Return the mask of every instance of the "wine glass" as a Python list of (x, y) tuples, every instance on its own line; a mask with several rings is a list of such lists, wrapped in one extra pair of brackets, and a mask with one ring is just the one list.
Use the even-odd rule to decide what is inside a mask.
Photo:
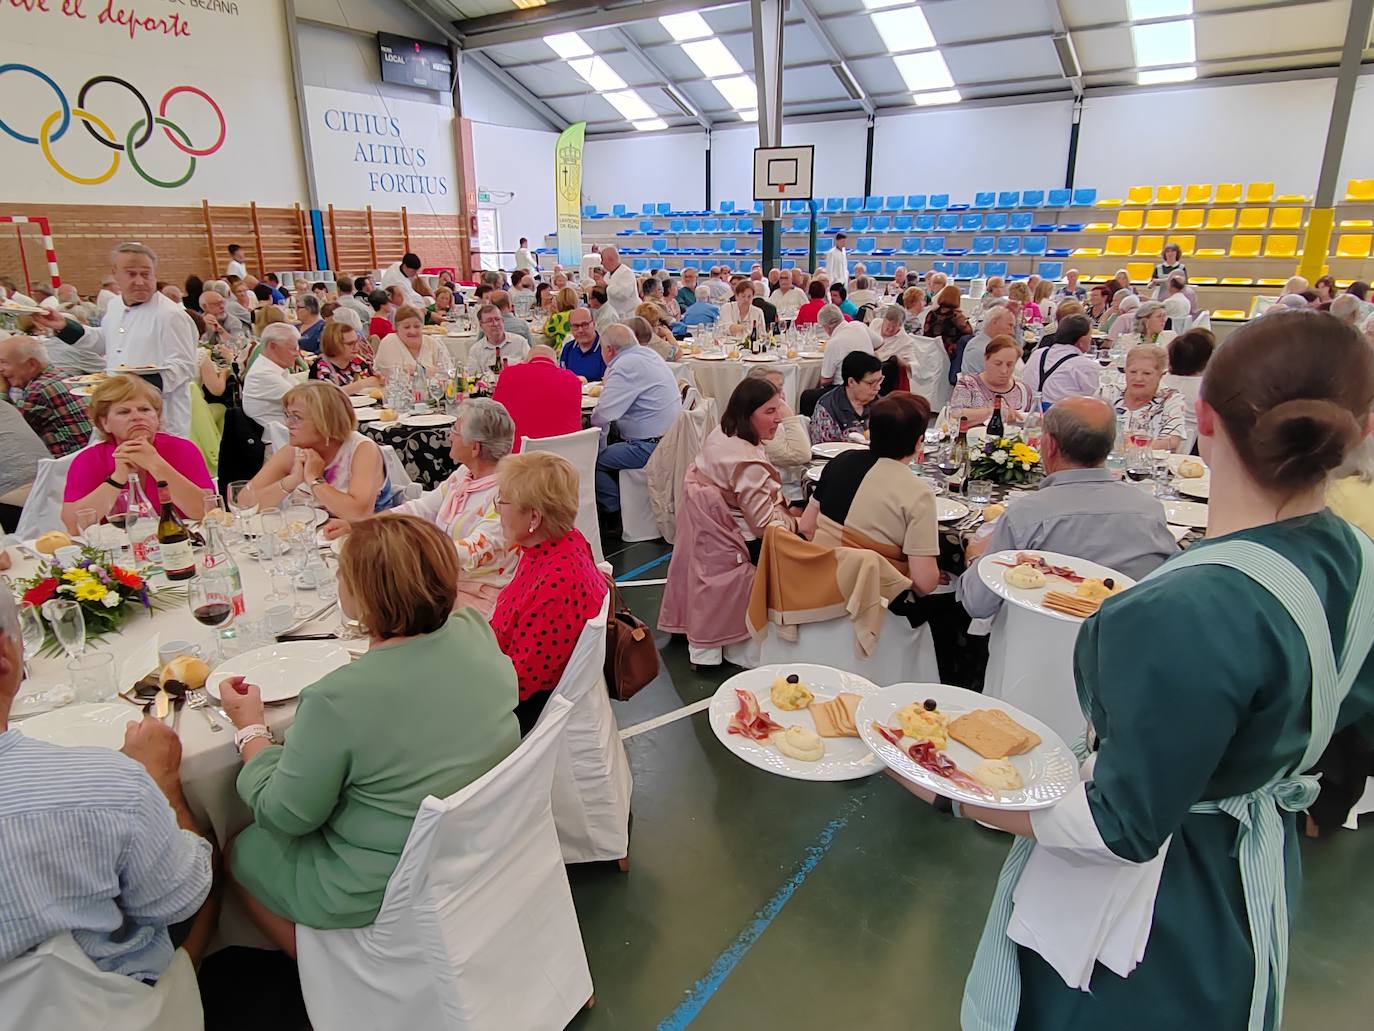
[(91, 508), (81, 508), (76, 513), (75, 520), (78, 533), (88, 545), (93, 544), (88, 534), (89, 530), (100, 523), (100, 517), (97, 511)]
[(50, 625), (56, 638), (70, 659), (74, 659), (84, 651), (86, 642), (86, 628), (84, 614), (79, 603), (68, 599), (51, 599), (45, 603), (42, 610)]
[(258, 502), (247, 480), (238, 480), (228, 484), (226, 498), (230, 511), (234, 514), (238, 531), (244, 535), (260, 532), (257, 524)]
[(204, 569), (199, 575), (187, 582), (188, 604), (194, 618), (203, 625), (215, 629), (215, 663), (224, 659), (221, 641), (222, 630), (232, 621), (233, 609), (233, 588), (230, 579), (221, 573)]
[[(32, 604), (23, 604), (18, 607), (26, 678), (28, 674), (29, 665), (38, 655), (46, 639), (46, 630), (40, 610)], [(14, 715), (19, 716), (32, 715), (63, 704), (72, 700), (69, 686), (62, 684), (45, 691), (35, 687), (20, 692), (14, 702)]]

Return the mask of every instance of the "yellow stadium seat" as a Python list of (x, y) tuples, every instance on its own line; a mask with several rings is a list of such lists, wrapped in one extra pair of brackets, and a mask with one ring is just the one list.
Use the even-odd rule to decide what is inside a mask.
[(1224, 248), (1198, 248), (1193, 254), (1199, 258), (1219, 258), (1224, 257), (1226, 252)]
[(1345, 199), (1348, 202), (1369, 202), (1374, 201), (1374, 179), (1352, 179), (1348, 181), (1347, 192)]
[(1290, 234), (1270, 234), (1266, 240), (1264, 253), (1265, 257), (1291, 258), (1297, 256), (1298, 246), (1298, 236)]
[(1347, 290), (1353, 281), (1354, 280), (1347, 279), (1336, 279), (1336, 287), (1341, 290)]
[(1189, 276), (1189, 284), (1195, 286), (1210, 286), (1217, 285), (1218, 281), (1216, 277), (1201, 277)]
[(1141, 235), (1136, 238), (1136, 246), (1134, 252), (1135, 256), (1150, 255), (1158, 255), (1162, 250), (1164, 243), (1164, 235)]
[(1177, 235), (1172, 234), (1167, 237), (1167, 242), (1178, 246), (1185, 257), (1192, 252), (1196, 244), (1196, 236), (1191, 234)]
[(1374, 237), (1367, 234), (1343, 234), (1338, 238), (1335, 257), (1346, 258), (1364, 259), (1370, 257), (1371, 243)]
[(1120, 198), (1104, 198), (1095, 202), (1094, 206), (1098, 208), (1116, 208), (1121, 206), (1123, 202)]
[(1248, 286), (1253, 285), (1254, 281), (1246, 277), (1223, 277), (1220, 282), (1225, 286)]
[(1084, 247), (1074, 249), (1073, 254), (1076, 257), (1100, 257), (1102, 254), (1102, 248)]
[(1234, 229), (1236, 221), (1236, 209), (1224, 209), (1214, 208), (1207, 211), (1205, 229), (1209, 231), (1229, 230)]
[(1374, 228), (1374, 220), (1366, 219), (1344, 219), (1339, 222), (1339, 227), (1343, 229), (1365, 229)]
[(1118, 212), (1114, 228), (1118, 230), (1136, 231), (1142, 228), (1144, 213), (1139, 210), (1123, 210)]
[(1274, 208), (1270, 229), (1302, 229), (1302, 208), (1297, 208)]
[(1182, 187), (1179, 185), (1165, 185), (1157, 187), (1155, 198), (1155, 203), (1163, 205), (1175, 205), (1179, 203), (1182, 195)]
[(1217, 184), (1214, 202), (1218, 204), (1235, 204), (1241, 201), (1242, 185), (1238, 183)]
[(1130, 236), (1118, 235), (1107, 236), (1103, 254), (1107, 256), (1124, 256), (1131, 255), (1133, 240)]
[(1083, 232), (1088, 233), (1106, 233), (1111, 231), (1113, 227), (1113, 223), (1107, 222), (1096, 222), (1085, 225)]
[(1148, 205), (1152, 202), (1153, 194), (1153, 188), (1149, 186), (1133, 186), (1128, 189), (1127, 195), (1125, 201), (1126, 205)]
[(1206, 204), (1211, 202), (1213, 190), (1212, 184), (1193, 184), (1186, 187), (1185, 202), (1189, 204)]
[(1154, 209), (1146, 213), (1144, 228), (1148, 230), (1166, 230), (1172, 227), (1173, 219), (1173, 211), (1166, 209)]
[(1281, 287), (1287, 284), (1287, 279), (1271, 278), (1261, 278), (1256, 281), (1256, 285), (1263, 287)]
[(1179, 210), (1177, 217), (1175, 228), (1191, 230), (1203, 228), (1205, 213), (1202, 209), (1193, 208)]
[(1284, 204), (1299, 204), (1299, 205), (1311, 203), (1312, 199), (1310, 196), (1295, 194), (1281, 194), (1273, 197), (1273, 203)]
[(1231, 309), (1219, 309), (1212, 312), (1211, 317), (1213, 321), (1246, 321), (1246, 314), (1244, 311)]
[(1267, 208), (1242, 208), (1239, 213), (1237, 228), (1241, 230), (1250, 230), (1263, 229), (1267, 227), (1269, 218), (1269, 212)]
[(1154, 274), (1154, 264), (1145, 262), (1128, 262), (1125, 267), (1132, 283), (1148, 283)]
[(1261, 237), (1257, 235), (1243, 235), (1239, 234), (1232, 237), (1229, 255), (1234, 258), (1249, 258), (1259, 256), (1261, 251)]
[(1251, 183), (1246, 187), (1245, 196), (1245, 202), (1251, 204), (1272, 203), (1274, 196), (1274, 183), (1270, 182), (1263, 183)]

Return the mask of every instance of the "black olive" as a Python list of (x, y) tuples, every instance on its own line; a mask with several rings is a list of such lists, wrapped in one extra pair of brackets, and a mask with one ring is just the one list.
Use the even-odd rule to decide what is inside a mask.
[(933, 699), (926, 699), (923, 704), (924, 709), (927, 711), (935, 711), (937, 708), (937, 702)]
[(1113, 578), (1105, 578), (1103, 582), (1104, 586), (1109, 590), (1114, 588), (1115, 584)]
[(799, 684), (800, 680), (799, 675), (791, 674), (786, 677), (786, 682), (789, 684)]

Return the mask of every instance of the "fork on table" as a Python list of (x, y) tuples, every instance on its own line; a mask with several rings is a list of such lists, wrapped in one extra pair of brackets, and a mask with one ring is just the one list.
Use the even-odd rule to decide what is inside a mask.
[(218, 732), (223, 729), (221, 724), (216, 720), (207, 707), (207, 697), (203, 687), (202, 689), (187, 690), (185, 697), (187, 705), (191, 708), (201, 711), (208, 723), (211, 731)]

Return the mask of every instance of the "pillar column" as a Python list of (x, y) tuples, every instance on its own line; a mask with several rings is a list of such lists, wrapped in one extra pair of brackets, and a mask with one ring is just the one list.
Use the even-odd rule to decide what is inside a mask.
[[(751, 0), (752, 25), (758, 105), (759, 147), (778, 147), (782, 141), (782, 89), (785, 0)], [(780, 201), (766, 200), (762, 217), (763, 266), (765, 270), (779, 264), (780, 250)]]

